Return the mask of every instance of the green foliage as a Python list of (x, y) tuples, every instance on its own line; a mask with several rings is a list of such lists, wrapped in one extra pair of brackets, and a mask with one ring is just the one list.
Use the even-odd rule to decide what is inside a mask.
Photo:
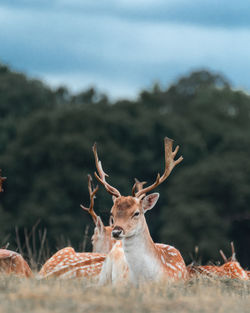
[[(0, 237), (3, 241), (9, 235), (14, 248), (14, 226), (31, 229), (37, 220), (41, 219), (41, 226), (47, 228), (50, 242), (55, 250), (62, 234), (76, 246), (82, 240), (85, 226), (92, 223), (90, 217), (79, 208), (80, 202), (88, 206), (87, 174), (94, 171), (94, 161), (91, 148), (94, 142), (98, 142), (98, 152), (103, 164), (104, 170), (109, 174), (111, 184), (117, 187), (123, 195), (130, 194), (134, 177), (151, 183), (155, 179), (157, 172), (162, 172), (164, 163), (163, 146), (163, 137), (168, 136), (181, 146), (180, 153), (184, 155), (184, 160), (173, 172), (168, 180), (159, 189), (161, 195), (158, 206), (148, 214), (147, 219), (155, 241), (173, 244), (184, 254), (186, 261), (190, 261), (189, 254), (197, 244), (204, 262), (218, 259), (221, 248), (229, 254), (229, 241), (234, 239), (241, 264), (250, 266), (249, 260), (250, 228), (250, 217), (248, 205), (250, 201), (250, 98), (245, 93), (233, 90), (224, 77), (204, 71), (195, 72), (181, 79), (166, 90), (162, 90), (158, 85), (148, 91), (142, 91), (137, 101), (122, 100), (112, 104), (105, 95), (100, 95), (93, 87), (74, 96), (63, 86), (54, 91), (40, 82), (27, 79), (24, 75), (13, 72), (5, 66), (0, 66), (0, 167), (8, 178), (5, 187), (5, 193), (1, 194), (0, 217)], [(100, 187), (96, 202), (96, 210), (108, 223), (108, 213), (112, 203), (111, 197)]]

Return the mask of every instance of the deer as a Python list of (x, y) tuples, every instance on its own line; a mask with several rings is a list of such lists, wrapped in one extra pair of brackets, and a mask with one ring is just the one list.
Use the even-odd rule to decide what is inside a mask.
[[(123, 283), (127, 284), (128, 282), (129, 270), (127, 262), (125, 257), (124, 252), (121, 241), (116, 241), (109, 253), (108, 253), (103, 266), (102, 270), (100, 274), (99, 285), (104, 285), (110, 283), (114, 285)], [(132, 189), (133, 194), (137, 189), (137, 191), (141, 190), (146, 182), (141, 182), (135, 177), (135, 183)], [(110, 218), (110, 225), (112, 225), (112, 218)]]
[(233, 279), (248, 280), (249, 278), (247, 271), (245, 271), (237, 260), (234, 245), (232, 241), (231, 243), (232, 255), (230, 258), (226, 258), (226, 257), (222, 250), (219, 251), (224, 262), (224, 264), (220, 266), (213, 265), (199, 266), (192, 264), (187, 267), (190, 277), (191, 277), (198, 274), (198, 273), (204, 275), (214, 277), (218, 276), (219, 277), (229, 278)]
[(220, 253), (224, 261), (224, 264), (220, 266), (225, 276), (235, 279), (247, 280), (249, 279), (248, 276), (247, 272), (243, 269), (238, 261), (237, 262), (236, 255), (234, 245), (234, 244), (232, 241), (231, 244), (232, 255), (230, 258), (226, 258), (226, 257), (222, 250), (220, 250)]
[(64, 279), (85, 277), (94, 279), (100, 272), (107, 253), (110, 251), (115, 240), (112, 240), (111, 235), (112, 228), (104, 225), (100, 217), (94, 212), (94, 202), (95, 196), (98, 190), (98, 185), (94, 189), (92, 185), (93, 181), (91, 175), (88, 175), (88, 188), (90, 199), (90, 203), (89, 207), (86, 207), (81, 204), (81, 208), (90, 214), (96, 226), (92, 238), (93, 252), (88, 253), (86, 252), (77, 252), (71, 247), (67, 247), (60, 250), (56, 253), (48, 260), (46, 262), (41, 269), (38, 275), (38, 279), (55, 277)]
[(93, 181), (91, 175), (88, 175), (88, 188), (90, 196), (90, 207), (88, 208), (84, 206), (81, 204), (80, 206), (83, 210), (88, 212), (92, 218), (95, 225), (94, 233), (91, 239), (92, 245), (92, 252), (100, 253), (104, 253), (106, 254), (111, 250), (113, 246), (116, 242), (116, 240), (112, 238), (111, 234), (112, 230), (112, 226), (111, 225), (105, 226), (100, 217), (95, 213), (94, 208), (94, 201), (95, 195), (99, 188), (97, 185), (93, 191), (92, 185)]
[(0, 274), (14, 275), (22, 277), (29, 278), (33, 277), (33, 274), (28, 264), (20, 254), (16, 252), (10, 250), (4, 249), (0, 249)]
[[(147, 187), (143, 188), (136, 192), (134, 187), (132, 190), (132, 196), (122, 196), (118, 190), (106, 181), (107, 174), (103, 170), (101, 162), (98, 157), (96, 143), (93, 148), (97, 172), (94, 173), (97, 180), (105, 187), (106, 191), (112, 195), (113, 199), (113, 205), (111, 209), (111, 221), (113, 226), (112, 235), (113, 238), (122, 242), (122, 246), (128, 267), (129, 277), (129, 281), (136, 285), (148, 281), (156, 281), (165, 280), (174, 281), (187, 278), (187, 271), (185, 263), (179, 251), (175, 248), (169, 245), (159, 244), (155, 244), (151, 237), (145, 217), (145, 213), (154, 207), (159, 197), (159, 193), (146, 194), (154, 189), (166, 180), (171, 173), (174, 167), (184, 160), (182, 156), (175, 160), (177, 154), (179, 149), (178, 145), (173, 152), (173, 141), (166, 136), (164, 140), (165, 156), (165, 169), (162, 175), (158, 174), (154, 183)], [(105, 277), (110, 277), (112, 268), (105, 262), (100, 276)]]

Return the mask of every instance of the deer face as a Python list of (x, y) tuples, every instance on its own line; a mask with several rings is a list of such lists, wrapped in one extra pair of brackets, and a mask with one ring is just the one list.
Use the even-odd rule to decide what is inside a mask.
[(96, 226), (94, 230), (94, 233), (91, 239), (92, 244), (93, 248), (93, 252), (98, 253), (108, 253), (111, 249), (115, 243), (115, 240), (111, 237), (112, 227), (110, 226), (104, 226), (102, 221), (101, 220), (98, 216)]
[(112, 237), (118, 240), (131, 237), (139, 233), (143, 230), (145, 224), (145, 220), (144, 213), (148, 210), (152, 209), (156, 203), (159, 197), (159, 193), (154, 193), (147, 196), (142, 200), (135, 197), (128, 196), (123, 198), (123, 196), (119, 197), (114, 200), (114, 204), (111, 210), (111, 217), (113, 224)]

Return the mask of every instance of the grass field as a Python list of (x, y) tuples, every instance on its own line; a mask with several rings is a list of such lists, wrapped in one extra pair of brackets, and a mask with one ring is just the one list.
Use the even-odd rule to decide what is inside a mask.
[(27, 313), (32, 312), (40, 313), (51, 312), (55, 313), (60, 312), (76, 312), (93, 313), (97, 312), (112, 313), (112, 312), (121, 313), (126, 312), (130, 313), (167, 312), (205, 312), (213, 313), (250, 312), (250, 282), (244, 282), (229, 280), (217, 280), (209, 278), (199, 278), (186, 283), (170, 284), (150, 284), (137, 288), (130, 286), (111, 287), (111, 286), (100, 287), (86, 286), (86, 282), (79, 280), (58, 280), (38, 281), (34, 279), (22, 279), (15, 277), (0, 276), (0, 313), (23, 312)]

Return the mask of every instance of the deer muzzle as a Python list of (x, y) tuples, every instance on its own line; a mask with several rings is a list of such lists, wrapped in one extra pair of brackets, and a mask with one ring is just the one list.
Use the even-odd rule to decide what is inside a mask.
[(113, 230), (112, 231), (112, 237), (116, 239), (122, 239), (120, 238), (124, 235), (124, 231), (123, 228), (119, 226), (115, 226)]

